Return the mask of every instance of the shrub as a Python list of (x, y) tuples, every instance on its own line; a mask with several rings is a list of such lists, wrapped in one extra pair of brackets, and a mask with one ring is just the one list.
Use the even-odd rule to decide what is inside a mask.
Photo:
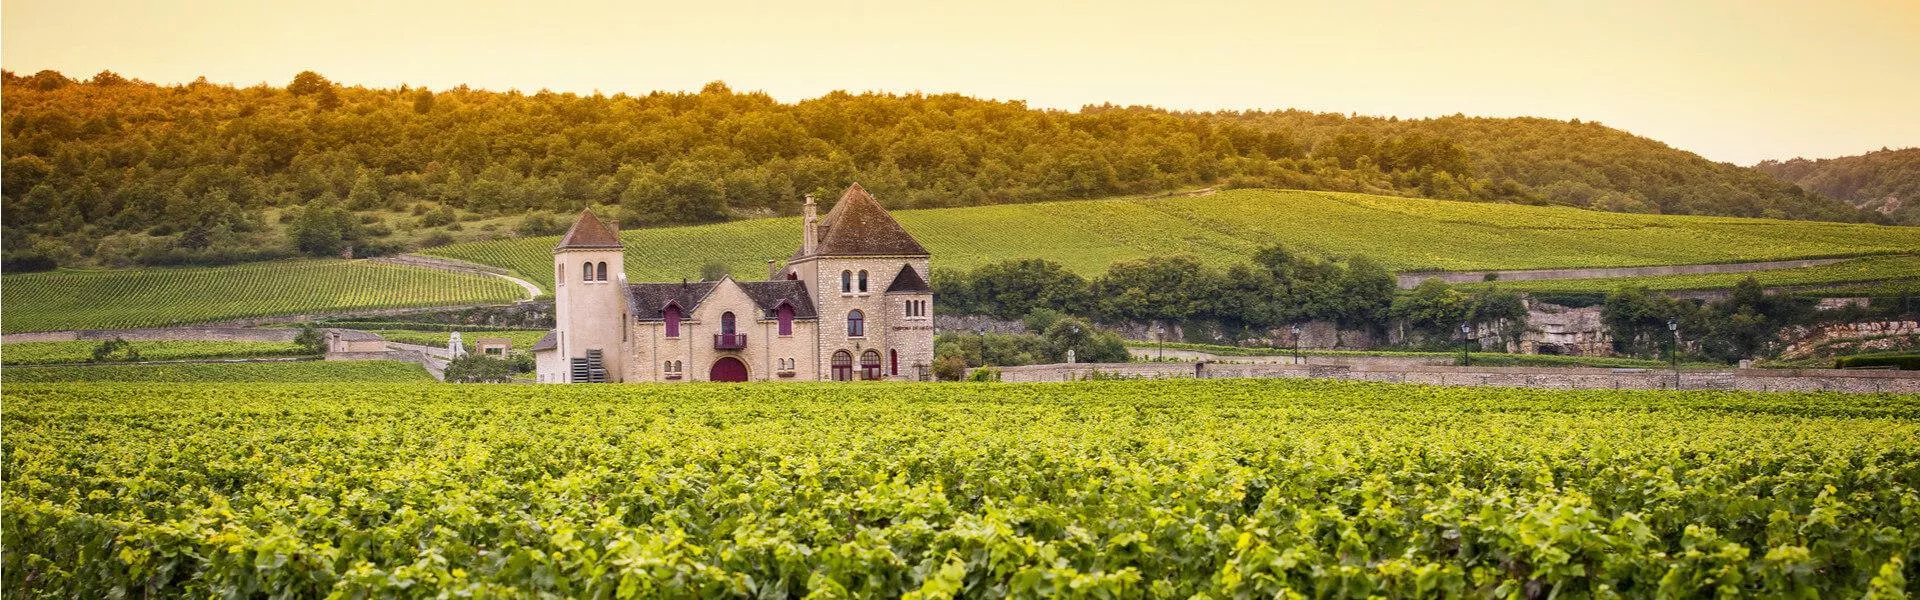
[(93, 350), (90, 362), (136, 362), (141, 360), (138, 350), (125, 340), (119, 337), (115, 337), (102, 343)]
[(1854, 368), (1885, 367), (1890, 366), (1900, 370), (1920, 370), (1920, 354), (1881, 354), (1879, 355), (1860, 355), (1839, 357), (1835, 361), (1835, 368)]
[(981, 367), (974, 370), (968, 377), (968, 381), (979, 382), (986, 382), (999, 381), (1001, 373), (1000, 369), (992, 367)]

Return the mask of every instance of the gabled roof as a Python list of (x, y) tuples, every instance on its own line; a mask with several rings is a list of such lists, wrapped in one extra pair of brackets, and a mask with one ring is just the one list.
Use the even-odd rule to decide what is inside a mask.
[(859, 183), (853, 183), (831, 210), (819, 220), (815, 256), (863, 256), (886, 255), (925, 256), (929, 254)]
[(926, 293), (931, 291), (930, 287), (911, 265), (903, 265), (902, 269), (885, 291), (889, 294), (900, 293)]
[(776, 280), (760, 282), (736, 282), (761, 310), (774, 310), (784, 301), (793, 307), (794, 317), (800, 319), (811, 319), (818, 316), (803, 282), (792, 280)]
[(718, 284), (718, 282), (705, 281), (681, 283), (649, 283), (629, 284), (627, 289), (630, 309), (638, 321), (655, 321), (664, 319), (663, 310), (671, 303), (676, 304), (680, 307), (682, 315), (690, 315)]
[(616, 232), (597, 218), (590, 210), (583, 209), (574, 223), (556, 246), (556, 250), (566, 248), (624, 248)]
[[(684, 315), (692, 314), (722, 282), (706, 281), (682, 283), (644, 283), (628, 285), (629, 309), (638, 321), (664, 321), (664, 310), (670, 303), (677, 304)], [(816, 312), (802, 282), (789, 280), (759, 282), (734, 282), (761, 311), (776, 309), (783, 300), (793, 306), (795, 319), (816, 319)], [(759, 313), (748, 318), (760, 318)]]
[(546, 334), (535, 343), (529, 350), (535, 352), (549, 351), (557, 348), (557, 330), (549, 330)]

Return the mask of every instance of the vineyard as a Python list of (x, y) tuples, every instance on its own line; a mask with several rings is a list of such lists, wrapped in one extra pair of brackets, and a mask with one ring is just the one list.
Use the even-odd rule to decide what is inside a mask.
[(298, 362), (262, 362), (98, 365), (94, 366), (22, 367), (7, 368), (0, 377), (8, 386), (25, 383), (124, 382), (181, 383), (218, 382), (279, 383), (430, 382), (434, 379), (417, 363), (389, 361), (302, 361)]
[(504, 302), (522, 298), (524, 291), (511, 282), (492, 277), (363, 261), (320, 260), (248, 264), (226, 267), (71, 271), (5, 275), (0, 303), (5, 305), (5, 333), (70, 329), (108, 329), (148, 327), (262, 316), (371, 309)]
[[(1763, 261), (1796, 258), (1911, 253), (1920, 246), (1920, 228), (1799, 221), (1609, 213), (1557, 207), (1458, 202), (1308, 191), (1232, 190), (1208, 196), (1149, 199), (1129, 198), (894, 212), (899, 221), (931, 251), (938, 267), (966, 269), (1001, 260), (1036, 257), (1057, 261), (1086, 276), (1098, 275), (1114, 262), (1171, 254), (1190, 254), (1217, 265), (1242, 262), (1259, 246), (1275, 243), (1322, 256), (1369, 255), (1393, 270), (1463, 270), (1630, 266)], [(767, 259), (785, 259), (799, 244), (800, 226), (797, 218), (773, 218), (708, 225), (623, 231), (630, 281), (665, 281), (698, 277), (701, 266), (712, 260), (726, 264), (737, 278), (764, 279)], [(553, 236), (452, 245), (428, 250), (427, 254), (504, 267), (551, 290)], [(1920, 278), (1920, 266), (1906, 261), (1890, 274)]]
[(1898, 296), (1902, 292), (1911, 295), (1920, 295), (1920, 254), (1869, 257), (1810, 267), (1758, 271), (1749, 273), (1697, 274), (1610, 278), (1497, 282), (1490, 284), (1504, 289), (1566, 293), (1607, 292), (1622, 286), (1637, 286), (1657, 290), (1700, 290), (1730, 288), (1750, 275), (1763, 286), (1834, 286), (1831, 291), (1844, 295), (1863, 289), (1877, 289), (1881, 293), (1864, 295)]
[[(130, 343), (130, 347), (139, 354), (140, 360), (151, 361), (302, 356), (313, 353), (293, 342), (179, 341), (138, 341)], [(0, 350), (0, 364), (17, 365), (75, 363), (89, 362), (93, 352), (102, 343), (97, 341), (57, 341), (42, 342), (6, 343)]]
[(1920, 401), (1913, 396), (1463, 389), (1296, 380), (1082, 382), (1074, 384), (757, 385), (607, 386), (255, 385), (15, 385), (9, 369), (5, 400), (4, 594), (10, 597), (992, 597), (1053, 595), (1108, 598), (1271, 597), (1904, 597), (1920, 580)]

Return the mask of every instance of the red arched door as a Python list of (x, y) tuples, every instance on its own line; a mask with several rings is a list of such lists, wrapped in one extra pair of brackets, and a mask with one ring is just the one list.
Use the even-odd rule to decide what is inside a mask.
[(714, 363), (711, 369), (709, 380), (719, 382), (743, 382), (748, 380), (748, 373), (745, 365), (739, 359), (732, 357), (722, 357)]

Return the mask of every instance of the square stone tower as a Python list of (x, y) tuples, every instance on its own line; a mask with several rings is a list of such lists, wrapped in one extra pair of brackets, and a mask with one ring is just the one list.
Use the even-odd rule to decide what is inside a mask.
[(556, 337), (553, 341), (565, 382), (620, 382), (625, 363), (623, 353), (623, 328), (626, 318), (626, 286), (623, 263), (624, 249), (615, 229), (602, 222), (590, 210), (583, 210), (573, 225), (554, 249)]
[(929, 372), (933, 356), (932, 293), (926, 282), (930, 254), (858, 183), (851, 185), (824, 218), (818, 215), (813, 199), (808, 197), (803, 210), (803, 246), (787, 261), (786, 277), (806, 282), (819, 315), (818, 374), (826, 380), (917, 379)]

